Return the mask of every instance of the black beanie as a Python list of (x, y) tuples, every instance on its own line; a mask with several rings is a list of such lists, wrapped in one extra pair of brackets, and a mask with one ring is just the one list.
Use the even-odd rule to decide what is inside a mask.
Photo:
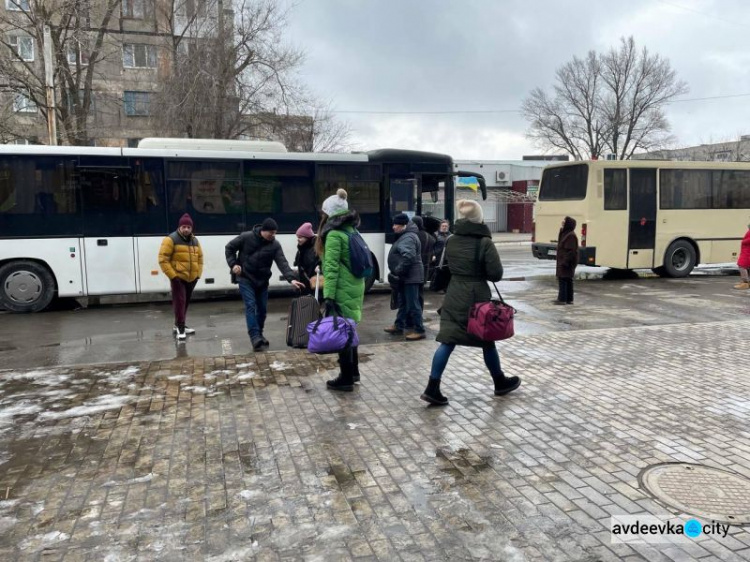
[(262, 222), (261, 227), (261, 231), (278, 231), (278, 225), (274, 219), (270, 218), (267, 218)]
[(397, 225), (401, 225), (404, 226), (408, 224), (410, 219), (409, 218), (405, 213), (400, 213), (393, 218), (393, 224)]

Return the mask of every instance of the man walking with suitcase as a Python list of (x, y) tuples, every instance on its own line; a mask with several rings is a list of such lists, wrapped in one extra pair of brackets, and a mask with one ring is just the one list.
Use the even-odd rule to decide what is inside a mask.
[(259, 351), (270, 343), (262, 336), (267, 313), (268, 289), (272, 266), (276, 264), (287, 281), (299, 289), (304, 288), (304, 284), (294, 279), (294, 273), (287, 262), (280, 244), (275, 238), (279, 225), (271, 218), (266, 218), (261, 225), (256, 225), (253, 230), (244, 232), (227, 244), (225, 248), (225, 256), (232, 273), (237, 279), (240, 292), (244, 302), (247, 328), (254, 350)]

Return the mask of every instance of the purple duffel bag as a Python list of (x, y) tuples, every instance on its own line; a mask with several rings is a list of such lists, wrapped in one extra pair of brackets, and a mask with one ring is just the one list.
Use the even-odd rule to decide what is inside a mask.
[(337, 353), (349, 347), (355, 347), (359, 345), (359, 340), (354, 320), (344, 318), (335, 313), (331, 316), (327, 316), (312, 323), (308, 324), (307, 329), (309, 335), (309, 339), (307, 348), (309, 352), (319, 354)]

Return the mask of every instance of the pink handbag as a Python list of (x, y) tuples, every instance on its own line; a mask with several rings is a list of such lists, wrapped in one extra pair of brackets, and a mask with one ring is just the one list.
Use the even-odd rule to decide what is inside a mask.
[(474, 303), (470, 309), (467, 332), (483, 341), (498, 341), (510, 338), (514, 335), (514, 316), (517, 311), (505, 302), (495, 284), (493, 283), (497, 292), (499, 299), (488, 302)]

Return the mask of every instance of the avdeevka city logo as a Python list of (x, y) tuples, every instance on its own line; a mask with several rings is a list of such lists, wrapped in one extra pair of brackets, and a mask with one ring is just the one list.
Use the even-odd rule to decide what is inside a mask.
[(704, 523), (692, 517), (684, 523), (675, 517), (663, 518), (651, 515), (624, 515), (622, 516), (612, 516), (611, 523), (612, 543), (621, 543), (645, 542), (649, 543), (674, 542), (680, 539), (684, 540), (695, 539), (703, 535), (719, 539), (724, 538), (728, 535), (731, 525), (718, 522), (713, 520), (709, 523)]

